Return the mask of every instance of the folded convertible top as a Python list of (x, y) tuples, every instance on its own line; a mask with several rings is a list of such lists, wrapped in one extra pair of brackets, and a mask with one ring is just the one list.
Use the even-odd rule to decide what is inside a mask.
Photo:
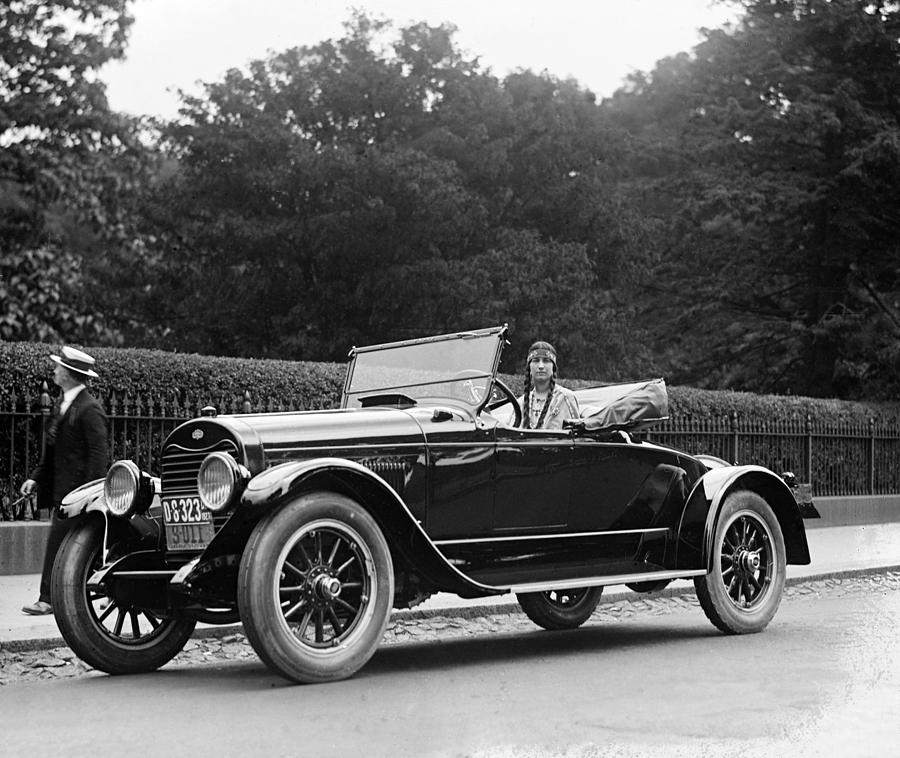
[(577, 390), (575, 392), (579, 405), (580, 421), (566, 425), (580, 426), (587, 430), (614, 430), (618, 429), (632, 431), (644, 428), (668, 418), (668, 398), (664, 378), (636, 382), (607, 385)]

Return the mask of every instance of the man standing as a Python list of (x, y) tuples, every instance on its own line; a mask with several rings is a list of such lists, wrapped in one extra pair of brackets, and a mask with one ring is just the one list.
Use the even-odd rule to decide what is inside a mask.
[(21, 487), (21, 494), (38, 493), (38, 508), (50, 508), (50, 526), (43, 563), (39, 599), (34, 604), (22, 607), (24, 612), (31, 615), (43, 615), (52, 613), (50, 590), (51, 573), (57, 552), (72, 522), (60, 517), (58, 510), (64, 496), (82, 484), (104, 476), (107, 468), (107, 417), (101, 405), (86, 389), (85, 383), (89, 378), (99, 376), (93, 369), (95, 361), (91, 356), (79, 350), (64, 346), (60, 356), (50, 355), (55, 364), (54, 381), (63, 391), (56, 411), (48, 427), (46, 445), (41, 461)]
[(519, 400), (523, 415), (522, 424), (524, 428), (539, 429), (562, 429), (563, 419), (578, 418), (578, 406), (577, 399), (572, 391), (556, 383), (557, 363), (556, 351), (549, 342), (537, 341), (529, 349), (525, 367), (524, 394)]

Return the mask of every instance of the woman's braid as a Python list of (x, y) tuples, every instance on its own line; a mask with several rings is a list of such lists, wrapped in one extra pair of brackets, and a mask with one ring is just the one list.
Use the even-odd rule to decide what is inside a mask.
[(530, 406), (532, 385), (531, 381), (530, 362), (526, 361), (524, 376), (524, 393), (523, 412), (524, 416), (523, 421), (523, 427), (527, 429), (530, 428)]
[[(530, 364), (526, 364), (524, 388), (523, 428), (527, 429), (531, 428), (530, 415), (530, 410), (532, 387), (531, 379)], [(551, 404), (551, 400), (556, 386), (555, 375), (555, 363), (554, 365), (554, 371), (551, 377), (547, 396), (539, 418), (534, 428), (538, 429), (542, 428), (547, 413)]]

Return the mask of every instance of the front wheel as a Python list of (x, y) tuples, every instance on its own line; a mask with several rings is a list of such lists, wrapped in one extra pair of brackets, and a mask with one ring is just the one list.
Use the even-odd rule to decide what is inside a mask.
[(564, 630), (577, 628), (586, 622), (597, 606), (603, 591), (603, 586), (595, 587), (517, 594), (517, 600), (524, 613), (535, 623), (547, 630)]
[(127, 590), (111, 590), (109, 595), (87, 589), (87, 582), (93, 572), (101, 568), (101, 552), (105, 524), (97, 518), (92, 518), (70, 530), (62, 543), (54, 563), (51, 584), (51, 597), (57, 623), (64, 640), (80, 658), (94, 668), (112, 674), (132, 674), (153, 671), (168, 662), (183, 648), (193, 632), (196, 622), (179, 612), (164, 613), (145, 608), (138, 604)]
[(731, 634), (744, 634), (762, 631), (772, 619), (780, 603), (786, 576), (784, 539), (779, 523), (772, 510), (762, 497), (752, 492), (738, 491), (727, 497), (720, 513), (713, 544), (712, 569), (707, 575), (693, 579), (700, 604), (709, 620), (721, 631)]
[(305, 683), (333, 681), (351, 676), (371, 658), (380, 642), (389, 619), (395, 586), (389, 547), (377, 523), (358, 503), (337, 493), (317, 492), (304, 495), (266, 517), (255, 527), (242, 557), (238, 585), (239, 605), (247, 636), (257, 654), (271, 669), (290, 680)]

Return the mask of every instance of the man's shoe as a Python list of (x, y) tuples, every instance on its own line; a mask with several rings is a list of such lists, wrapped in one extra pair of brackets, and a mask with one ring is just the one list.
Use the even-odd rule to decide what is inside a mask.
[(22, 610), (25, 614), (32, 615), (47, 615), (53, 613), (53, 610), (49, 602), (39, 600), (31, 605), (24, 606)]

